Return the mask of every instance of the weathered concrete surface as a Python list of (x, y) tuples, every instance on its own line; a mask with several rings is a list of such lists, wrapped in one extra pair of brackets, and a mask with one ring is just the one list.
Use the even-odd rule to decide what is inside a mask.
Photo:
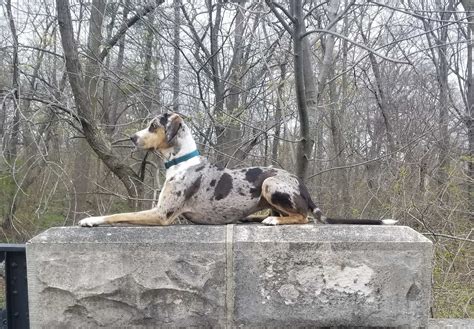
[(51, 229), (32, 239), (27, 245), (28, 278), (31, 328), (93, 328), (101, 326), (112, 328), (132, 327), (136, 328), (173, 327), (177, 324), (183, 327), (223, 327), (225, 319), (225, 227), (205, 226), (174, 226), (157, 228), (60, 228)]
[(407, 227), (304, 225), (273, 227), (258, 225), (198, 226), (178, 226), (165, 227), (53, 228), (32, 239), (27, 245), (27, 253), (31, 328), (74, 328), (99, 327), (118, 328), (223, 327), (256, 327), (391, 326), (419, 327), (427, 325), (429, 308), (432, 246), (430, 241)]
[(408, 227), (307, 225), (298, 227), (283, 226), (276, 229), (272, 227), (262, 227), (236, 226), (234, 234), (235, 324), (247, 327), (259, 326), (278, 327), (305, 326), (404, 326), (417, 327), (426, 325), (429, 315), (432, 245), (430, 241)]
[(429, 323), (427, 328), (430, 329), (470, 329), (474, 328), (474, 319), (431, 319), (430, 318)]

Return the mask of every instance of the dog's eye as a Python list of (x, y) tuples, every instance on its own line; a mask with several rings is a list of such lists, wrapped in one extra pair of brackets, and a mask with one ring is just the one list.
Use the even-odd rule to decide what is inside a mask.
[(153, 121), (150, 125), (149, 130), (152, 131), (156, 130), (158, 127), (158, 125), (156, 121)]

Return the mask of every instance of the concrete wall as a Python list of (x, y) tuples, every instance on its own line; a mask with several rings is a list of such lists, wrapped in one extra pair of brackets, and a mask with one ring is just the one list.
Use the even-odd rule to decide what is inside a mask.
[(432, 248), (430, 241), (408, 227), (315, 225), (307, 225), (274, 227), (255, 225), (147, 227), (53, 228), (32, 239), (27, 245), (28, 276), (31, 328), (79, 328), (104, 326), (109, 328), (206, 327), (249, 327), (388, 326), (418, 327), (427, 325), (429, 315)]

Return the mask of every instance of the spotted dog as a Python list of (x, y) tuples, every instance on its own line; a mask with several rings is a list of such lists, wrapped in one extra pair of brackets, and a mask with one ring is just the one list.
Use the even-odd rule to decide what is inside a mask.
[[(165, 182), (160, 193), (157, 207), (150, 210), (86, 218), (79, 221), (79, 226), (94, 226), (105, 224), (124, 223), (142, 225), (170, 225), (180, 214), (195, 224), (225, 224), (248, 220), (259, 221), (267, 225), (298, 224), (308, 223), (308, 214), (313, 213), (317, 219), (327, 222), (335, 222), (321, 216), (321, 212), (312, 200), (308, 190), (300, 179), (284, 170), (268, 167), (253, 167), (233, 170), (213, 165), (198, 153), (190, 128), (186, 125), (181, 116), (175, 113), (165, 113), (153, 119), (147, 128), (138, 132), (130, 138), (138, 148), (159, 151), (167, 161), (164, 165), (167, 169)], [(251, 216), (255, 212), (269, 208), (281, 216), (269, 216), (262, 220)], [(389, 222), (372, 220), (368, 224), (385, 224)]]

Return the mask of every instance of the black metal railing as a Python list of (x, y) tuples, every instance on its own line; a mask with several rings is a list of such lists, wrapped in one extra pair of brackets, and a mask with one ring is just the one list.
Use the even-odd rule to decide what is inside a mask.
[(0, 263), (5, 261), (5, 295), (6, 307), (0, 311), (0, 315), (1, 319), (0, 328), (10, 328), (18, 329), (29, 328), (28, 300), (27, 279), (27, 273), (26, 260), (25, 245), (21, 244), (0, 244)]

